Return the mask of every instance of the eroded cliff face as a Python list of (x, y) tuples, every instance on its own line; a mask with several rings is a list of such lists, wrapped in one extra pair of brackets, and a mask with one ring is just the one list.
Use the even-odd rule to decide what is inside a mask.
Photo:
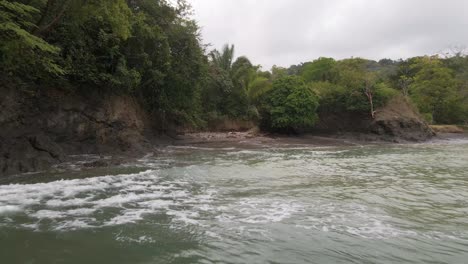
[(369, 113), (365, 112), (326, 113), (319, 113), (320, 120), (314, 130), (324, 133), (360, 133), (364, 139), (374, 139), (392, 141), (396, 142), (403, 141), (425, 141), (436, 135), (431, 128), (423, 120), (414, 107), (403, 97), (397, 96), (389, 101), (386, 106), (376, 109), (375, 118), (372, 118)]
[(0, 109), (0, 175), (5, 175), (25, 172), (42, 170), (67, 159), (67, 155), (77, 154), (134, 153), (142, 153), (150, 147), (148, 137), (152, 134), (147, 115), (134, 98), (126, 96), (101, 96), (94, 95), (88, 97), (56, 89), (48, 89), (39, 94), (32, 94), (18, 91), (14, 89), (1, 88)]
[(436, 135), (435, 133), (423, 119), (414, 107), (403, 97), (396, 97), (389, 102), (386, 106), (377, 110), (375, 119), (370, 124), (369, 128), (370, 132), (382, 136), (410, 141), (422, 141), (427, 140)]

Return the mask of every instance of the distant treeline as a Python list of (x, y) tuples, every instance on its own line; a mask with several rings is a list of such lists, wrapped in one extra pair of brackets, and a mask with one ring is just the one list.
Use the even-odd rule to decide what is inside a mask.
[(367, 112), (372, 118), (377, 108), (396, 95), (404, 96), (410, 99), (429, 123), (468, 123), (468, 57), (461, 52), (449, 57), (427, 56), (395, 61), (388, 59), (375, 61), (358, 58), (339, 60), (323, 58), (285, 68), (273, 66), (271, 70), (265, 71), (245, 57), (234, 57), (234, 45), (225, 45), (222, 50), (207, 51), (200, 38), (198, 25), (187, 15), (192, 11), (186, 1), (177, 1), (177, 5), (165, 0), (96, 0), (92, 1), (74, 0), (24, 0), (10, 1), (0, 0), (0, 61), (2, 81), (30, 91), (61, 87), (83, 93), (98, 92), (102, 94), (128, 94), (136, 97), (146, 106), (147, 110), (159, 120), (177, 125), (187, 125), (203, 128), (209, 121), (228, 119), (256, 120), (266, 129), (281, 131), (312, 126), (317, 120), (319, 112)]

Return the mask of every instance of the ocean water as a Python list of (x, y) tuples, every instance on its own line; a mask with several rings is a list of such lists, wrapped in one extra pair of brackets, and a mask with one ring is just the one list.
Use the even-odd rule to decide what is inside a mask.
[[(78, 161), (49, 172), (25, 175), (4, 182), (0, 187), (0, 263), (306, 263), (468, 263), (468, 140), (456, 140), (442, 140), (421, 144), (336, 146), (324, 147), (305, 145), (269, 145), (245, 148), (234, 144), (217, 146), (202, 145), (166, 147), (156, 154), (114, 167), (102, 169), (82, 169)], [(96, 159), (100, 157), (84, 156), (76, 159)]]

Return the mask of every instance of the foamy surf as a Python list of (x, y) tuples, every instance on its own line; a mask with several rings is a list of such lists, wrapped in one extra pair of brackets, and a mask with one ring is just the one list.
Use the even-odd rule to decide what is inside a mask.
[[(24, 241), (38, 252), (43, 248), (41, 243), (55, 243), (44, 257), (65, 252), (78, 242), (84, 250), (73, 253), (76, 259), (90, 251), (100, 256), (101, 250), (116, 249), (123, 254), (122, 264), (127, 256), (142, 256), (142, 263), (158, 260), (180, 262), (221, 262), (248, 263), (257, 257), (270, 256), (270, 262), (308, 263), (312, 259), (318, 262), (360, 262), (360, 257), (378, 250), (380, 260), (385, 257), (392, 262), (425, 263), (429, 260), (444, 263), (461, 263), (468, 257), (467, 200), (468, 146), (453, 144), (403, 144), (396, 145), (320, 148), (309, 147), (241, 149), (221, 148), (169, 148), (156, 155), (148, 155), (132, 164), (123, 166), (152, 169), (141, 172), (30, 184), (0, 185), (0, 232), (2, 247), (14, 252), (13, 245), (23, 245)], [(294, 252), (293, 257), (281, 258), (285, 252)], [(318, 259), (324, 252), (328, 252), (324, 259)]]
[[(30, 222), (22, 223), (22, 227), (43, 230), (71, 230), (129, 224), (143, 220), (145, 216), (159, 214), (173, 215), (175, 220), (192, 223), (196, 221), (179, 213), (178, 206), (206, 206), (212, 199), (213, 191), (208, 191), (192, 195), (188, 189), (189, 183), (178, 180), (174, 181), (165, 181), (160, 178), (157, 171), (149, 170), (141, 173), (115, 176), (110, 175), (100, 177), (70, 180), (64, 180), (46, 183), (30, 184), (17, 184), (0, 186), (0, 214), (8, 214), (23, 211)], [(36, 225), (44, 220), (50, 220), (47, 225)]]

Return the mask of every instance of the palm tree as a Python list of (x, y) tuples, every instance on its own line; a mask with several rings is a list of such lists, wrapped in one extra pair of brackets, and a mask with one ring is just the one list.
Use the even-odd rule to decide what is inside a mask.
[(229, 73), (230, 72), (231, 72), (232, 63), (234, 58), (234, 45), (225, 44), (222, 49), (222, 52), (220, 52), (216, 49), (212, 51), (209, 55), (213, 64)]
[(257, 67), (254, 67), (248, 58), (244, 56), (238, 57), (234, 62), (234, 45), (229, 45), (227, 44), (223, 46), (221, 53), (217, 50), (213, 50), (209, 55), (211, 59), (212, 64), (217, 68), (224, 71), (228, 75), (232, 82), (237, 88), (242, 90), (247, 91), (249, 84), (249, 82), (253, 79), (257, 69)]
[(238, 91), (241, 91), (247, 95), (250, 102), (254, 102), (259, 96), (267, 91), (271, 88), (271, 82), (268, 78), (259, 75), (259, 66), (254, 66), (247, 57), (243, 56), (239, 57), (234, 61), (234, 45), (225, 44), (222, 49), (221, 52), (216, 49), (210, 52), (209, 56), (213, 65), (227, 74)]

